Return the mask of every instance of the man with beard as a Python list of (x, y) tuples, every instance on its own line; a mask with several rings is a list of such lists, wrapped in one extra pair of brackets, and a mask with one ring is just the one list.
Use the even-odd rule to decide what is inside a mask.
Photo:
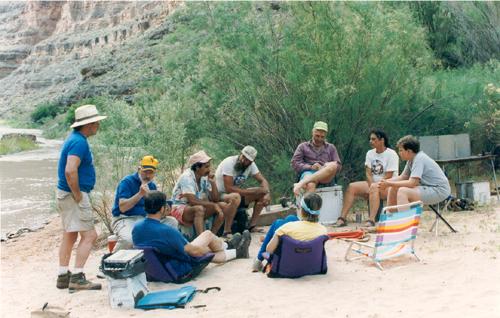
[[(227, 196), (237, 194), (241, 197), (240, 208), (247, 208), (254, 201), (253, 213), (248, 226), (249, 232), (258, 232), (263, 230), (256, 228), (257, 220), (263, 208), (270, 204), (271, 198), (269, 183), (260, 172), (254, 161), (257, 155), (257, 150), (251, 146), (245, 146), (239, 155), (231, 156), (224, 159), (219, 165), (215, 174), (216, 183), (222, 199), (225, 199)], [(241, 187), (250, 176), (254, 177), (260, 184), (260, 187), (244, 188)]]
[(188, 168), (181, 175), (174, 186), (172, 198), (174, 200), (171, 215), (175, 217), (180, 224), (187, 226), (194, 226), (197, 236), (204, 232), (204, 226), (205, 220), (215, 215), (211, 230), (213, 234), (216, 234), (224, 221), (225, 217), (232, 222), (237, 207), (236, 203), (228, 204), (224, 202), (219, 202), (219, 194), (215, 183), (214, 176), (211, 172), (211, 159), (203, 150), (191, 155), (188, 161)]
[(326, 122), (319, 121), (314, 124), (312, 131), (312, 139), (300, 144), (295, 151), (291, 161), (291, 165), (298, 175), (299, 182), (295, 184), (293, 191), (295, 195), (299, 195), (302, 188), (307, 192), (314, 192), (318, 184), (329, 184), (334, 178), (341, 168), (341, 161), (334, 145), (326, 141), (326, 135), (328, 131), (328, 126)]
[[(112, 226), (114, 233), (118, 236), (118, 240), (113, 251), (115, 252), (121, 249), (128, 249), (132, 248), (132, 230), (135, 224), (146, 217), (146, 213), (144, 209), (144, 197), (150, 190), (157, 190), (157, 185), (153, 182), (159, 161), (150, 155), (143, 157), (136, 173), (124, 177), (120, 182), (116, 191), (114, 205), (112, 210), (113, 220)], [(166, 216), (161, 222), (171, 226), (177, 228), (178, 224), (174, 217)]]

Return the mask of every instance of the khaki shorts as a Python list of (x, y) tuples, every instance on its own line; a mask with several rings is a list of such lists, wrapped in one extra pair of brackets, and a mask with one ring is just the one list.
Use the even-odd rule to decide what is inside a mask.
[(56, 193), (57, 209), (61, 217), (63, 228), (65, 232), (76, 232), (94, 230), (94, 217), (91, 206), (89, 194), (85, 192), (82, 192), (82, 199), (78, 204), (74, 199), (70, 192), (62, 191), (64, 190), (57, 189)]

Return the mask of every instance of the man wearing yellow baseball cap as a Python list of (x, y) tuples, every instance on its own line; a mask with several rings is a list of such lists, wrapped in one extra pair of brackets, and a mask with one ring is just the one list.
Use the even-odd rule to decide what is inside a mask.
[[(144, 197), (150, 190), (157, 190), (157, 186), (153, 181), (159, 164), (158, 160), (151, 155), (146, 155), (140, 161), (139, 166), (136, 172), (123, 178), (118, 185), (115, 195), (114, 205), (112, 210), (113, 220), (112, 226), (114, 234), (118, 235), (118, 240), (114, 250), (115, 251), (122, 249), (128, 249), (132, 248), (132, 231), (133, 227), (136, 222), (145, 218), (146, 214), (144, 207)], [(161, 222), (177, 228), (178, 224), (174, 217), (166, 216)]]
[(297, 196), (302, 188), (307, 192), (314, 192), (318, 184), (329, 184), (334, 178), (336, 174), (341, 168), (341, 161), (335, 146), (325, 140), (328, 130), (328, 124), (322, 121), (316, 121), (312, 130), (312, 140), (301, 143), (296, 149), (291, 161), (292, 166), (298, 175), (299, 181), (294, 187), (294, 192)]

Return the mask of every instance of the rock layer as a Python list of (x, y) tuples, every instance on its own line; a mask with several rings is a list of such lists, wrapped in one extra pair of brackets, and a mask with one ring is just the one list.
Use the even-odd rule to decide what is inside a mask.
[(138, 2), (88, 1), (30, 1), (28, 2), (0, 2), (0, 117), (12, 117), (32, 110), (35, 105), (43, 101), (48, 101), (68, 93), (86, 76), (99, 76), (100, 69), (91, 69), (91, 74), (80, 69), (103, 51), (119, 47), (129, 39), (136, 37), (149, 29), (153, 29), (161, 25), (165, 19), (181, 2), (176, 1)]

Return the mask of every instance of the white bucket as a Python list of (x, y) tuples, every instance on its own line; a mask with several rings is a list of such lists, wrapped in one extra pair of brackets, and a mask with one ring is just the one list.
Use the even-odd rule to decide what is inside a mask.
[(319, 222), (325, 225), (331, 225), (335, 223), (340, 215), (343, 203), (343, 197), (342, 186), (336, 185), (337, 186), (325, 187), (316, 189), (316, 193), (321, 196), (322, 200), (322, 207), (320, 210)]

